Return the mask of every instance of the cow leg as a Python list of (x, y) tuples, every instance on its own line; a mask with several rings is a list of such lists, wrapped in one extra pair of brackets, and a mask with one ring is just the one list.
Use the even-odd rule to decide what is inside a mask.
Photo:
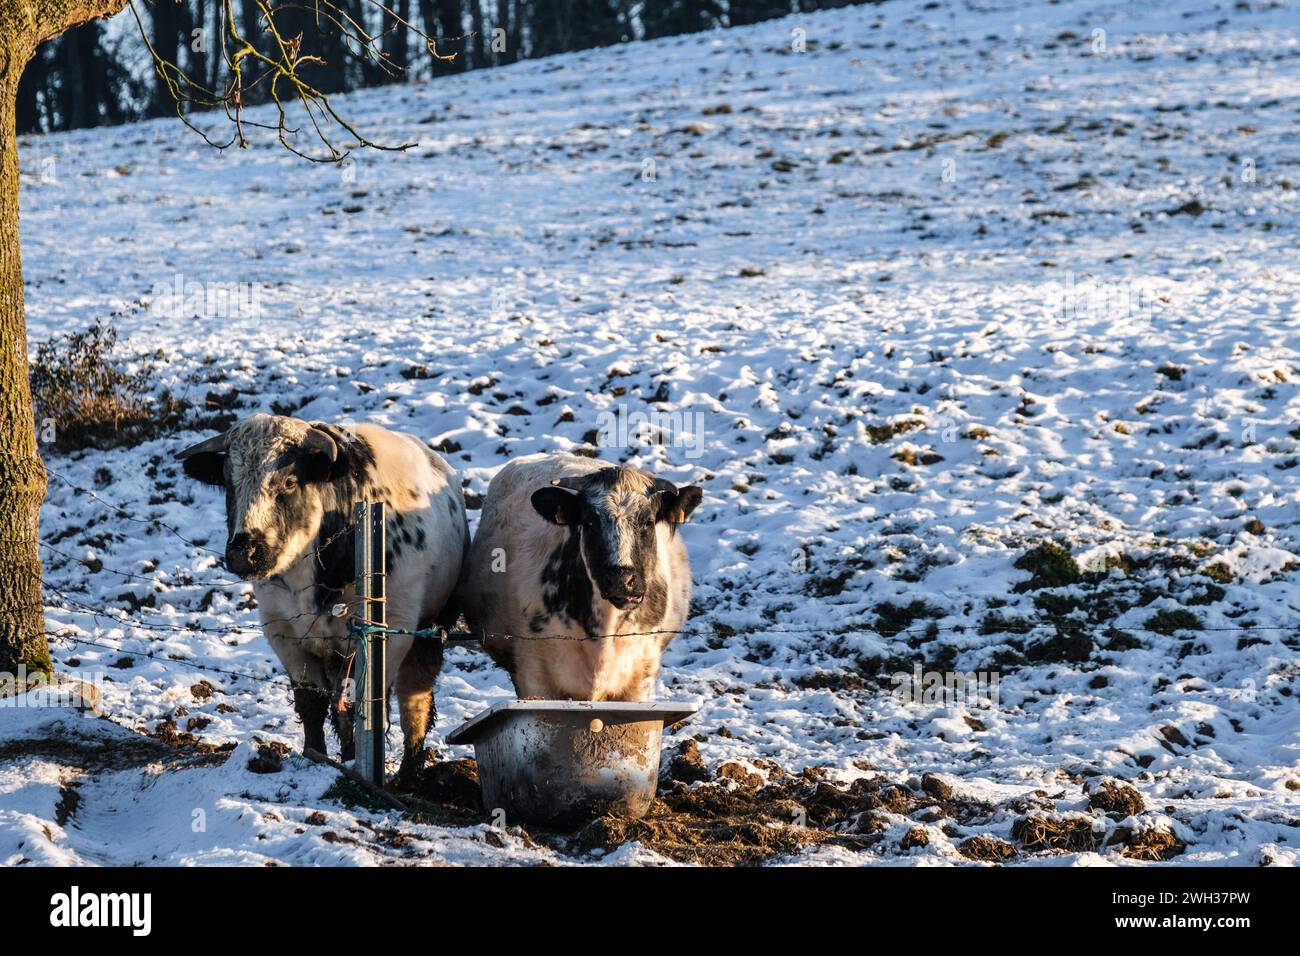
[(398, 787), (410, 787), (416, 783), (418, 774), (424, 763), (425, 755), (424, 741), (435, 713), (434, 687), (442, 662), (443, 648), (440, 642), (428, 639), (416, 639), (399, 667), (394, 690), (397, 696), (403, 737), (403, 757), (397, 780)]
[[(329, 672), (329, 682), (333, 690), (330, 699), (330, 718), (340, 742), (340, 759), (345, 762), (355, 759), (354, 724), (354, 711), (350, 708), (356, 704), (352, 701), (348, 707), (340, 708), (340, 701), (349, 693), (345, 681), (350, 679), (355, 681), (354, 659), (349, 655), (340, 654)], [(353, 694), (354, 698), (360, 694)]]
[(329, 708), (329, 695), (324, 691), (311, 687), (297, 685), (294, 689), (294, 707), (303, 725), (304, 735), (304, 750), (313, 750), (321, 754), (327, 753), (324, 733), (324, 721)]
[(355, 745), (353, 716), (351, 710), (339, 710), (336, 700), (331, 705), (331, 716), (333, 725), (340, 741), (341, 749), (340, 759), (345, 762), (355, 759)]

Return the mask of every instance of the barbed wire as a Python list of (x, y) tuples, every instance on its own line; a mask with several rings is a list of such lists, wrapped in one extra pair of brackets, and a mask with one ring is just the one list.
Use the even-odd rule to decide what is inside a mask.
[[(476, 643), (494, 640), (517, 641), (560, 641), (593, 642), (620, 638), (678, 636), (728, 637), (718, 626), (668, 628), (589, 635), (565, 634), (517, 634), (461, 630), (443, 627), (412, 629), (382, 626), (353, 618), (347, 629), (353, 637), (381, 633), (425, 639), (439, 639), (446, 643)], [(192, 622), (184, 624), (153, 623), (115, 614), (79, 601), (60, 588), (47, 584), (48, 588), (69, 604), (67, 609), (89, 614), (121, 626), (185, 634), (202, 633), (216, 635), (264, 633), (266, 627), (292, 623), (310, 617), (316, 622), (345, 617), (331, 612), (306, 611), (291, 617), (272, 619), (256, 625), (232, 625), (216, 628), (204, 627)], [(735, 634), (748, 635), (772, 634), (846, 636), (865, 631), (884, 637), (896, 637), (906, 633), (963, 632), (987, 627), (987, 623), (942, 625), (932, 622), (896, 629), (875, 627), (860, 622), (822, 626), (794, 627), (768, 624), (752, 625), (746, 630), (735, 629)], [(1165, 630), (1138, 625), (1123, 625), (1056, 616), (1029, 622), (1004, 622), (989, 633), (1026, 634), (1036, 630), (1067, 628), (1079, 630), (1103, 628), (1167, 635)], [(1236, 625), (1232, 626), (1206, 626), (1187, 630), (1191, 633), (1300, 632), (1300, 625)], [(319, 640), (331, 637), (309, 635), (272, 635), (277, 639)]]
[(286, 675), (263, 676), (240, 671), (235, 671), (181, 658), (163, 656), (147, 651), (134, 650), (60, 632), (45, 631), (46, 637), (54, 640), (105, 649), (127, 656), (136, 657), (143, 657), (161, 662), (178, 664), (201, 671), (223, 675), (238, 679), (244, 679), (269, 684), (285, 684), (291, 689), (297, 685)]
[[(186, 581), (161, 581), (134, 571), (123, 571), (119, 568), (108, 566), (101, 561), (99, 569), (88, 566), (86, 558), (79, 558), (44, 541), (39, 541), (38, 545), (82, 566), (93, 575), (103, 571), (130, 580), (138, 580), (152, 585), (167, 584), (176, 589), (187, 588), (204, 588), (210, 591), (218, 591), (222, 588), (253, 588), (253, 581), (207, 581), (192, 578)], [(317, 584), (308, 584), (301, 588), (291, 588), (279, 581), (273, 579), (256, 582), (278, 588), (294, 597), (312, 591), (316, 591)], [(322, 548), (329, 545), (328, 540)]]
[[(302, 686), (287, 675), (266, 676), (214, 666), (183, 658), (164, 656), (148, 651), (131, 649), (120, 644), (116, 646), (84, 637), (75, 636), (65, 632), (45, 631), (46, 637), (83, 646), (95, 647), (132, 657), (142, 657), (164, 663), (172, 663), (200, 671), (267, 684), (281, 684), (291, 689)], [(365, 633), (381, 631), (419, 637), (429, 637), (449, 633), (444, 629), (424, 629), (420, 631), (410, 631), (363, 624), (357, 629)], [(1224, 627), (1205, 630), (1245, 632), (1258, 631), (1300, 631), (1300, 627)], [(513, 639), (538, 640), (567, 640), (584, 641), (601, 639), (567, 635), (530, 636)], [(781, 629), (786, 633), (836, 633), (827, 628)], [(684, 630), (661, 630), (616, 636), (630, 637), (669, 633), (682, 634), (689, 633)], [(751, 633), (764, 633), (772, 629), (763, 628)], [(170, 630), (186, 632), (190, 629), (175, 628)], [(490, 635), (496, 637), (511, 638), (511, 635)], [(1147, 630), (1140, 628), (1130, 628), (1130, 630)], [(476, 644), (481, 638), (473, 638)], [(93, 608), (86, 613), (95, 613)]]
[[(126, 578), (156, 585), (160, 583), (157, 579), (135, 572), (129, 572), (100, 563), (99, 568), (91, 568), (87, 563), (89, 559), (83, 558), (59, 548), (47, 541), (38, 542), (40, 546), (66, 559), (80, 564), (92, 573), (106, 572)], [(177, 587), (231, 588), (248, 586), (249, 582), (236, 580), (232, 581), (200, 581), (192, 579), (188, 582), (174, 582), (172, 586)]]
[[(233, 625), (223, 628), (206, 628), (192, 622), (186, 625), (156, 624), (116, 617), (94, 607), (77, 602), (67, 592), (47, 584), (48, 589), (53, 591), (75, 609), (112, 621), (122, 626), (137, 626), (148, 630), (215, 634), (264, 632), (270, 626), (293, 623), (307, 617), (313, 618), (312, 629), (324, 618), (340, 617), (332, 611), (306, 611), (292, 617), (262, 621), (258, 627)], [(447, 629), (435, 628), (412, 630), (389, 628), (385, 633), (422, 638), (440, 638), (442, 642), (459, 644), (476, 643), (486, 638), (503, 640), (592, 641), (616, 637), (647, 637), (684, 633), (680, 628), (606, 635), (522, 635), (498, 634), (458, 637), (450, 637)], [(49, 473), (75, 491), (86, 495), (115, 514), (136, 522), (160, 528), (170, 533), (187, 545), (224, 557), (223, 554), (185, 537), (174, 527), (156, 518), (140, 518), (68, 478), (47, 468)], [(355, 523), (347, 525), (315, 547), (312, 557), (319, 562), (322, 554), (336, 539), (355, 530)], [(141, 574), (104, 566), (100, 569), (127, 579), (158, 585), (157, 580)], [(184, 587), (244, 587), (252, 582), (202, 582), (195, 580)], [(42, 541), (41, 546), (85, 566), (85, 560)], [(306, 635), (274, 635), (278, 640), (318, 640), (310, 632)], [(313, 584), (297, 590), (287, 589), (294, 596), (316, 588)], [(350, 608), (353, 602), (338, 602)]]
[[(205, 628), (192, 621), (184, 625), (164, 624), (155, 624), (126, 617), (119, 617), (109, 613), (107, 609), (95, 607), (78, 601), (67, 592), (47, 582), (45, 588), (53, 592), (71, 606), (64, 610), (73, 610), (111, 621), (119, 625), (138, 627), (148, 630), (167, 631), (186, 634), (201, 633), (216, 635), (227, 635), (234, 633), (260, 634), (269, 626), (293, 623), (307, 617), (318, 618), (330, 618), (330, 614), (317, 611), (305, 611), (291, 617), (271, 619), (256, 626), (234, 624), (218, 628)], [(351, 602), (343, 602), (345, 607), (351, 608)], [(301, 640), (316, 639), (305, 635)]]
[[(974, 630), (987, 634), (1025, 635), (1049, 629), (1077, 632), (1101, 629), (1168, 635), (1168, 630), (1137, 625), (1093, 621), (1075, 616), (1050, 615), (1028, 620), (1007, 620), (991, 616), (974, 623), (941, 624), (933, 620), (897, 628), (883, 627), (862, 621), (820, 626), (783, 626), (772, 623), (735, 626), (726, 624), (598, 634), (512, 634), (439, 627), (412, 629), (382, 626), (352, 618), (347, 625), (347, 635), (354, 639), (379, 634), (438, 640), (446, 645), (483, 645), (495, 641), (513, 642), (530, 641), (594, 642), (613, 639), (683, 636), (707, 637), (758, 636), (766, 634), (846, 636), (866, 631), (889, 639), (911, 634), (959, 633)], [(273, 634), (274, 640), (340, 640), (339, 636), (313, 633), (323, 622), (344, 617), (358, 602), (339, 602), (328, 610), (306, 610), (294, 616), (259, 621), (256, 625), (232, 624), (209, 628), (192, 621), (184, 623), (141, 621), (140, 610), (118, 614), (77, 600), (68, 591), (45, 582), (45, 587), (66, 602), (65, 610), (87, 614), (120, 627), (142, 629), (158, 633), (226, 635), (246, 634), (267, 636), (267, 629), (311, 619), (306, 635)], [(164, 530), (186, 545), (222, 558), (224, 554), (185, 536), (176, 527), (154, 517), (142, 518), (46, 466), (49, 475), (122, 518)], [(102, 565), (95, 570), (85, 560), (44, 541), (39, 545), (68, 560), (80, 563), (93, 573), (101, 571), (154, 585), (165, 583), (146, 575)], [(1201, 626), (1187, 630), (1192, 633), (1300, 632), (1300, 626), (1263, 625)], [(174, 587), (223, 588), (248, 588), (254, 582), (221, 580), (207, 581), (193, 578)], [(323, 554), (337, 539), (356, 530), (351, 522), (316, 546), (310, 557), (319, 562)], [(292, 597), (317, 589), (315, 583), (296, 590), (280, 584)]]
[[(116, 514), (134, 522), (163, 529), (188, 546), (193, 547), (224, 560), (225, 552), (210, 548), (181, 534), (177, 528), (157, 518), (141, 518), (130, 513), (126, 509), (103, 498), (94, 491), (78, 484), (67, 477), (47, 467), (46, 472), (65, 484), (79, 494), (85, 494), (97, 503)], [(320, 563), (322, 553), (340, 538), (353, 532), (355, 528), (355, 523), (348, 523), (316, 546), (312, 554), (313, 559)], [(253, 582), (239, 581), (214, 583), (218, 587), (242, 587)], [(311, 585), (292, 593), (300, 593), (316, 586)], [(72, 556), (71, 560), (82, 560)]]
[(138, 523), (163, 528), (188, 545), (224, 558), (224, 552), (217, 551), (190, 539), (181, 534), (178, 529), (156, 518), (143, 519), (131, 514), (124, 509), (106, 500), (93, 491), (77, 484), (63, 475), (51, 469), (46, 465), (47, 474), (66, 484), (79, 494), (85, 494), (109, 510), (126, 519)]
[[(589, 636), (573, 635), (519, 635), (479, 633), (464, 640), (448, 637), (455, 632), (444, 628), (433, 628), (414, 630), (382, 627), (353, 619), (348, 628), (350, 636), (357, 637), (379, 632), (423, 638), (439, 638), (445, 643), (480, 643), (490, 639), (592, 641), (613, 638), (693, 634), (697, 636), (717, 636), (716, 628), (708, 632), (697, 629), (661, 629), (623, 634)], [(267, 676), (224, 668), (191, 660), (123, 646), (120, 638), (117, 646), (66, 632), (45, 631), (47, 638), (83, 646), (100, 648), (124, 655), (179, 665), (199, 671), (266, 684), (281, 685), (291, 689), (301, 686), (288, 675)], [(76, 610), (119, 625), (157, 631), (187, 634), (196, 632), (226, 634), (236, 628), (216, 629), (196, 628), (192, 626), (155, 625), (114, 615), (77, 601), (58, 589), (51, 587)], [(760, 624), (752, 630), (736, 633), (751, 634), (778, 633), (843, 635), (852, 633), (859, 628), (886, 636), (886, 632), (861, 625), (841, 625), (837, 627), (780, 627)], [(1300, 631), (1300, 626), (1229, 626), (1225, 627), (1204, 627), (1200, 631), (1247, 633), (1257, 632)], [(1091, 623), (1072, 618), (1057, 618), (1015, 627), (1016, 634), (1056, 626), (1053, 621), (1079, 625)], [(931, 623), (889, 632), (893, 636), (912, 630), (967, 630), (965, 625), (940, 626)], [(1116, 629), (1164, 634), (1164, 632), (1140, 626), (1130, 626)], [(253, 628), (241, 628), (242, 633)]]

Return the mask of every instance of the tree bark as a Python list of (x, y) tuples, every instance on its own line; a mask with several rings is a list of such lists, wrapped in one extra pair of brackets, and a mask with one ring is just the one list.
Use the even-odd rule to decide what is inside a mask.
[(71, 27), (96, 19), (107, 17), (119, 12), (125, 7), (127, 0), (0, 0), (0, 74), (7, 76), (11, 68), (20, 71), (40, 43), (58, 36)]
[(13, 45), (1, 54), (9, 59), (0, 78), (0, 672), (16, 674), (21, 664), (29, 673), (49, 673), (50, 659), (45, 635), (38, 536), (39, 509), (45, 493), (45, 473), (37, 451), (28, 373), (24, 302), (18, 226), (18, 160), (16, 142), (16, 108), (17, 82), (21, 67), (14, 64)]
[(0, 670), (14, 675), (22, 665), (31, 673), (49, 673), (51, 663), (45, 634), (38, 538), (39, 509), (45, 493), (45, 470), (38, 454), (29, 382), (19, 224), (19, 170), (16, 136), (16, 101), (20, 75), (39, 43), (77, 24), (120, 10), (125, 0), (0, 0)]

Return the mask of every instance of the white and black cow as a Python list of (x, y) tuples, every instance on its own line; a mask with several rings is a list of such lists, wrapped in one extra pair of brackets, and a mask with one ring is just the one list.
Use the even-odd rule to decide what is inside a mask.
[[(355, 602), (354, 535), (355, 505), (360, 501), (384, 502), (387, 510), (387, 624), (407, 630), (453, 622), (457, 612), (451, 601), (470, 543), (461, 485), (452, 467), (417, 439), (373, 425), (337, 426), (259, 413), (237, 423), (225, 433), (181, 451), (177, 457), (190, 477), (225, 489), (227, 521), (226, 564), (232, 573), (252, 582), (266, 636), (294, 684), (295, 708), (304, 725), (305, 747), (325, 753), (324, 718), (331, 708), (346, 760), (353, 757), (352, 723), (337, 706), (354, 647), (346, 632), (347, 621), (330, 613), (338, 602)], [(393, 634), (387, 641), (387, 673), (398, 698), (404, 743), (401, 778), (406, 779), (419, 765), (433, 709), (433, 691), (442, 656), (441, 643)]]
[(565, 453), (525, 456), (506, 465), (491, 481), (471, 551), (461, 598), (467, 618), (494, 659), (510, 673), (519, 698), (646, 701), (652, 697), (663, 651), (685, 622), (689, 608), (691, 577), (685, 546), (676, 531), (701, 501), (701, 488), (681, 486), (637, 469)]

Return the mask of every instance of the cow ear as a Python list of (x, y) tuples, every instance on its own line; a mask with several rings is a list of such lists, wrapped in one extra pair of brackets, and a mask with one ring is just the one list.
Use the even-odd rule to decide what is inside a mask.
[(184, 472), (191, 478), (210, 485), (221, 486), (225, 484), (225, 465), (227, 456), (226, 449), (227, 436), (223, 434), (189, 447), (178, 453), (176, 457), (182, 464)]
[(697, 486), (678, 487), (663, 479), (656, 479), (654, 491), (658, 495), (659, 507), (658, 518), (674, 527), (685, 522), (701, 501), (703, 493), (701, 488)]
[(531, 498), (531, 503), (539, 515), (548, 522), (558, 525), (574, 525), (580, 522), (581, 501), (578, 496), (572, 492), (554, 487), (547, 487), (535, 491)]
[(312, 427), (306, 434), (299, 446), (299, 466), (300, 478), (306, 483), (328, 481), (346, 468), (346, 461), (340, 450), (339, 446), (329, 434), (317, 427)]

